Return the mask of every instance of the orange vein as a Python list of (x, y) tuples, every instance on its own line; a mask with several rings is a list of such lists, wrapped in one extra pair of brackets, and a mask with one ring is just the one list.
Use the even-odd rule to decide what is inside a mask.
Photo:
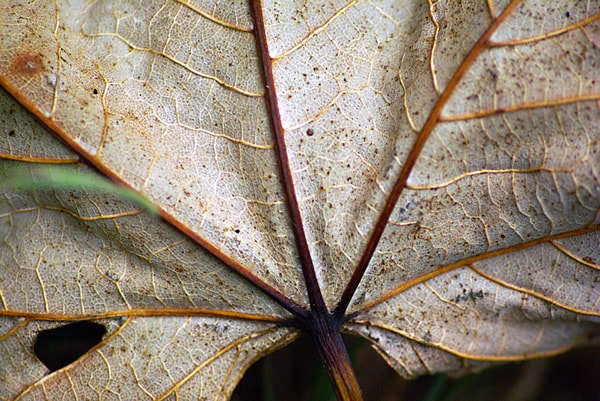
[(515, 105), (502, 108), (488, 110), (453, 116), (442, 116), (439, 118), (439, 122), (448, 122), (468, 120), (472, 119), (485, 117), (491, 115), (538, 108), (551, 107), (586, 101), (600, 100), (600, 94), (588, 94), (570, 98), (558, 99), (554, 99), (550, 101), (544, 101)]
[(578, 263), (582, 264), (593, 269), (600, 270), (600, 264), (597, 262), (593, 262), (587, 261), (585, 257), (581, 257), (570, 251), (564, 246), (558, 243), (553, 241), (552, 244), (557, 250)]
[(73, 164), (78, 163), (82, 160), (74, 158), (70, 159), (50, 158), (40, 157), (25, 156), (10, 154), (0, 153), (0, 159), (17, 161), (24, 162), (34, 163), (57, 164)]
[(203, 17), (215, 23), (224, 27), (243, 32), (252, 32), (252, 30), (245, 27), (239, 26), (217, 18), (213, 15), (205, 11), (200, 7), (185, 0), (175, 0), (176, 2), (189, 9), (197, 13)]
[(516, 46), (546, 39), (554, 37), (562, 34), (582, 27), (596, 20), (600, 19), (600, 13), (591, 16), (576, 23), (557, 30), (553, 31), (527, 38), (504, 41), (495, 42), (491, 41), (487, 44), (491, 47), (512, 46)]
[(566, 310), (583, 315), (600, 316), (600, 311), (587, 310), (583, 309), (579, 309), (560, 302), (533, 290), (515, 285), (499, 279), (483, 271), (471, 264), (466, 267), (468, 267), (477, 274), (503, 287), (511, 289), (520, 292), (549, 303)]
[(339, 9), (321, 25), (316, 28), (312, 30), (302, 39), (292, 47), (281, 54), (273, 58), (272, 62), (274, 62), (288, 56), (289, 55), (303, 46), (312, 38), (320, 32), (324, 31), (329, 25), (339, 17), (345, 13), (351, 7), (356, 3), (356, 0), (352, 0), (343, 6)]
[(600, 230), (600, 225), (592, 225), (576, 230), (548, 236), (530, 241), (472, 256), (456, 262), (447, 265), (402, 283), (395, 288), (376, 300), (363, 305), (360, 310), (352, 313), (347, 319), (351, 318), (366, 310), (378, 305), (403, 292), (410, 288), (455, 269), (483, 260), (532, 247), (544, 243), (550, 242), (557, 239), (573, 237), (595, 231)]
[(181, 316), (185, 317), (196, 316), (219, 317), (241, 320), (245, 320), (265, 322), (281, 324), (287, 324), (290, 319), (257, 314), (223, 310), (218, 310), (191, 308), (140, 308), (132, 309), (118, 310), (98, 313), (80, 314), (37, 313), (32, 312), (5, 310), (0, 310), (0, 316), (24, 318), (30, 320), (71, 321), (93, 320), (98, 319), (120, 317), (148, 317)]
[(504, 356), (498, 355), (475, 355), (453, 349), (440, 343), (427, 342), (423, 339), (417, 337), (395, 327), (383, 323), (364, 320), (351, 321), (355, 324), (367, 325), (371, 327), (375, 327), (392, 332), (409, 340), (414, 341), (426, 346), (435, 348), (449, 353), (458, 357), (471, 360), (501, 362), (520, 361), (524, 359), (539, 358), (554, 356), (565, 352), (571, 349), (577, 345), (577, 342), (565, 346), (560, 348), (548, 351), (544, 351), (528, 353), (524, 353), (520, 355), (508, 355)]

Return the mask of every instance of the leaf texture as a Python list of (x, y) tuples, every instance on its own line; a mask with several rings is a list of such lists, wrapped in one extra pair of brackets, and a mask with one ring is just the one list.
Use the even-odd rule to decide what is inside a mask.
[[(0, 151), (5, 177), (25, 162), (34, 177), (37, 164), (60, 164), (71, 171), (105, 175), (144, 195), (161, 210), (159, 218), (116, 196), (82, 189), (21, 191), (6, 187), (0, 201), (0, 341), (5, 350), (0, 367), (0, 399), (74, 398), (227, 399), (246, 368), (256, 359), (292, 341), (302, 328), (321, 338), (317, 322), (366, 338), (403, 377), (443, 371), (468, 371), (498, 362), (553, 355), (588, 341), (597, 332), (600, 312), (600, 129), (600, 6), (597, 2), (473, 1), (466, 2), (360, 1), (298, 4), (285, 2), (173, 1), (0, 3), (0, 81), (2, 85)], [(108, 328), (104, 340), (76, 362), (50, 375), (31, 352), (38, 331), (76, 320), (96, 320)], [(21, 109), (12, 95), (45, 126)]]
[[(5, 193), (2, 203), (2, 302), (4, 309), (2, 343), (7, 357), (0, 369), (3, 384), (1, 394), (3, 398), (56, 399), (69, 394), (74, 398), (91, 390), (99, 397), (111, 397), (120, 394), (123, 398), (180, 396), (187, 399), (200, 394), (206, 399), (215, 399), (232, 391), (244, 369), (266, 349), (281, 346), (295, 337), (294, 331), (274, 325), (289, 316), (282, 308), (169, 225), (146, 213), (137, 206), (109, 195), (79, 191), (40, 191), (28, 192)], [(46, 382), (47, 370), (32, 353), (32, 344), (40, 330), (81, 318), (98, 319), (111, 329), (103, 342), (77, 365), (56, 374)], [(53, 152), (46, 148), (43, 156), (23, 151), (24, 157), (42, 159)], [(3, 171), (11, 172), (10, 165), (15, 161), (5, 161)], [(71, 167), (86, 171), (90, 168), (76, 164)], [(21, 133), (36, 133), (17, 126)], [(27, 123), (26, 114), (17, 121)], [(63, 146), (54, 141), (55, 150)]]

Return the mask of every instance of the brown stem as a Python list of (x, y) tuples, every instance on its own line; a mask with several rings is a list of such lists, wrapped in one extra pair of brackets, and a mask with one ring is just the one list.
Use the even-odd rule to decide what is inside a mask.
[(339, 324), (336, 324), (331, 314), (314, 314), (314, 318), (311, 322), (311, 332), (321, 358), (324, 364), (336, 393), (337, 401), (363, 401), (362, 393), (350, 361), (349, 356), (341, 335)]
[(329, 312), (323, 298), (317, 278), (303, 226), (301, 213), (295, 191), (293, 176), (287, 152), (284, 131), (281, 121), (278, 105), (276, 88), (272, 66), (273, 61), (269, 55), (261, 0), (256, 0), (251, 3), (255, 37), (265, 85), (265, 99), (270, 115), (270, 123), (274, 133), (275, 147), (289, 211), (311, 308), (309, 317), (298, 313), (295, 318), (311, 333), (334, 388), (339, 401), (364, 401), (340, 332), (342, 319), (333, 317)]

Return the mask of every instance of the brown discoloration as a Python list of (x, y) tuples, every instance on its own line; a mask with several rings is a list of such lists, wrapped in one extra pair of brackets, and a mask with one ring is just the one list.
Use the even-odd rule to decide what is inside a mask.
[(10, 72), (13, 74), (24, 77), (29, 78), (40, 73), (44, 71), (43, 59), (41, 54), (31, 54), (25, 52), (17, 55), (14, 59), (10, 67)]

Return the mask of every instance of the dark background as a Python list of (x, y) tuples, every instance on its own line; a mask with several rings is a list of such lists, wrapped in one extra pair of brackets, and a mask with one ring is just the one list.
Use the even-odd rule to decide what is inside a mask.
[[(365, 340), (348, 336), (345, 338), (366, 401), (469, 401), (476, 400), (495, 401), (531, 401), (535, 400), (552, 401), (589, 401), (600, 400), (600, 347), (579, 348), (557, 357), (505, 364), (459, 378), (450, 378), (446, 375), (425, 376), (408, 381), (399, 377), (369, 345)], [(260, 360), (249, 369), (234, 393), (231, 401), (334, 401), (335, 397), (326, 373), (322, 367), (310, 338), (302, 336), (298, 341)]]

